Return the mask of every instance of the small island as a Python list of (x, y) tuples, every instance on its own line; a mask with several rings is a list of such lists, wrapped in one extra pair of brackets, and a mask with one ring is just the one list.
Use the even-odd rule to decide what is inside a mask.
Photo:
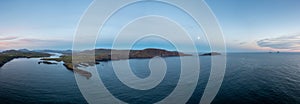
[(53, 62), (47, 61), (39, 61), (38, 64), (58, 64)]
[(210, 56), (221, 55), (221, 53), (215, 52), (212, 52), (208, 53), (200, 54), (200, 56)]

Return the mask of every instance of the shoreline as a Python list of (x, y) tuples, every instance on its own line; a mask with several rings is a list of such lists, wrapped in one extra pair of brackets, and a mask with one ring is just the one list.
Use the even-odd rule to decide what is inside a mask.
[[(89, 66), (93, 66), (100, 63), (100, 62), (113, 61), (121, 60), (134, 59), (149, 59), (155, 57), (178, 57), (191, 56), (195, 56), (192, 54), (188, 54), (180, 52), (174, 51), (170, 51), (162, 49), (148, 48), (147, 49), (139, 50), (122, 50), (102, 49), (88, 50), (76, 53), (75, 54), (79, 55), (83, 59), (90, 55), (90, 53), (95, 53), (95, 58), (96, 59), (91, 62), (77, 61), (79, 62), (73, 63), (72, 56), (72, 54), (68, 53), (66, 54), (62, 53), (58, 53), (60, 54), (59, 56), (45, 52), (40, 52), (28, 51), (24, 52), (22, 51), (12, 50), (4, 51), (0, 53), (0, 67), (1, 67), (8, 62), (14, 59), (19, 58), (40, 58), (38, 64), (56, 64), (58, 63), (48, 62), (50, 61), (63, 62), (63, 66), (68, 70), (72, 71), (81, 75), (89, 79), (92, 75), (90, 72), (79, 69), (78, 67), (83, 66), (87, 67)], [(222, 55), (216, 52), (212, 52), (210, 53), (198, 54), (198, 56), (207, 56)], [(52, 57), (52, 56), (56, 56), (57, 57)]]
[[(100, 49), (81, 51), (83, 52), (76, 53), (78, 56), (77, 58), (81, 59), (81, 58), (78, 57), (84, 57), (82, 59), (88, 58), (86, 57), (93, 58), (90, 56), (89, 55), (93, 53), (95, 54), (95, 60), (94, 60), (91, 62), (84, 62), (84, 60), (74, 63), (73, 64), (72, 55), (70, 54), (65, 54), (61, 56), (58, 58), (44, 58), (40, 60), (47, 61), (52, 61), (63, 62), (65, 67), (69, 70), (73, 70), (78, 68), (75, 68), (80, 65), (87, 66), (92, 66), (98, 64), (100, 63), (98, 62), (116, 61), (118, 60), (137, 59), (149, 59), (155, 57), (176, 57), (191, 56), (195, 56), (192, 54), (188, 54), (180, 52), (174, 51), (170, 51), (162, 49), (148, 48), (147, 49), (139, 50), (120, 50), (104, 49)], [(209, 53), (199, 54), (196, 56), (209, 56), (222, 55), (219, 53), (215, 52), (211, 52)]]
[(0, 67), (1, 67), (7, 63), (8, 62), (12, 61), (13, 59), (22, 58), (37, 58), (50, 57), (51, 55), (52, 54), (37, 52), (29, 51), (23, 52), (25, 51), (11, 50), (6, 50), (8, 51), (4, 51), (0, 53)]

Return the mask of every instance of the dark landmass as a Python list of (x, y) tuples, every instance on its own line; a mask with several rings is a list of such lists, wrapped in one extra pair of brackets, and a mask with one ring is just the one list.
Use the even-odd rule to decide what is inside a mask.
[(16, 58), (34, 58), (49, 57), (51, 56), (51, 54), (39, 52), (30, 51), (26, 49), (22, 49), (20, 50), (10, 50), (4, 51), (0, 53), (0, 67), (1, 67), (6, 63)]
[(73, 67), (73, 64), (71, 63), (64, 63), (63, 65), (69, 70), (74, 71), (74, 72), (79, 74), (80, 75), (85, 76), (88, 80), (92, 75), (90, 72), (79, 69), (77, 67)]
[(139, 50), (119, 50), (107, 49), (103, 49), (87, 50), (76, 54), (83, 55), (84, 57), (84, 54), (89, 54), (93, 52), (95, 52), (95, 60), (92, 62), (84, 62), (72, 63), (72, 56), (70, 55), (64, 55), (59, 58), (44, 58), (41, 60), (46, 60), (59, 61), (57, 62), (63, 61), (64, 63), (64, 65), (67, 69), (72, 70), (76, 69), (78, 68), (73, 68), (74, 65), (75, 67), (82, 66), (91, 66), (96, 64), (100, 64), (96, 61), (108, 61), (113, 60), (132, 59), (151, 58), (158, 56), (163, 57), (183, 56), (192, 56), (189, 54), (185, 54), (180, 52), (174, 51), (169, 51), (161, 49), (147, 48), (149, 49)]
[[(155, 56), (165, 57), (182, 56), (192, 56), (189, 54), (185, 54), (180, 52), (174, 51), (169, 51), (161, 49), (147, 48), (149, 49), (139, 50), (119, 50), (101, 49), (96, 49), (95, 51), (95, 55), (96, 61), (107, 61), (114, 60), (131, 59), (149, 58), (157, 57)], [(87, 51), (86, 51), (84, 52), (89, 52)]]
[(16, 51), (25, 52), (30, 52), (30, 50), (26, 49), (20, 49)]
[(42, 63), (45, 64), (57, 64), (57, 63), (46, 61), (41, 61), (39, 62), (37, 63), (40, 64)]
[(199, 55), (202, 56), (210, 56), (221, 55), (221, 53), (215, 52), (209, 52), (211, 53), (206, 53)]
[[(78, 67), (81, 65), (85, 66), (82, 64), (73, 64), (72, 61), (72, 56), (70, 54), (66, 54), (64, 55), (63, 55), (58, 58), (42, 58), (41, 60), (47, 61), (51, 61), (64, 62), (63, 65), (69, 70), (79, 74), (80, 75), (81, 75), (87, 78), (88, 80), (92, 75), (91, 73), (77, 68)], [(92, 64), (90, 64), (91, 66), (95, 64), (99, 64), (100, 63), (96, 62)]]
[[(58, 64), (54, 62), (49, 62), (52, 61), (63, 62), (63, 64), (67, 69), (84, 76), (89, 79), (92, 75), (90, 72), (85, 71), (78, 68), (79, 67), (84, 66), (82, 67), (92, 66), (96, 64), (99, 64), (99, 61), (121, 60), (126, 59), (137, 59), (152, 58), (157, 56), (161, 57), (165, 57), (186, 56), (191, 56), (191, 54), (186, 54), (181, 52), (162, 50), (164, 49), (147, 48), (149, 49), (139, 50), (122, 50), (106, 49), (102, 49), (88, 50), (80, 52), (79, 52), (74, 53), (82, 57), (78, 59), (84, 59), (74, 63), (72, 61), (72, 51), (70, 50), (39, 50), (31, 51), (26, 49), (14, 50), (10, 50), (4, 51), (0, 53), (0, 67), (4, 65), (6, 63), (14, 59), (15, 58), (38, 58), (45, 57), (40, 60), (43, 60), (37, 63), (39, 64)], [(46, 52), (62, 53), (63, 55), (58, 58), (45, 58), (50, 56), (52, 55)], [(91, 62), (87, 62), (83, 60), (86, 59), (86, 56), (90, 56), (93, 52), (95, 52), (95, 56), (91, 58), (96, 59)], [(209, 53), (205, 53), (200, 56), (207, 56), (220, 55), (222, 54), (216, 52), (213, 52)]]
[[(58, 61), (62, 61), (64, 62), (64, 66), (68, 69), (69, 69), (86, 77), (89, 78), (91, 77), (91, 73), (90, 73), (86, 71), (75, 68), (73, 68), (73, 64), (70, 63), (72, 63), (71, 54), (73, 52), (67, 51), (54, 51), (56, 50), (51, 51), (47, 50), (41, 51), (32, 51), (25, 49), (22, 49), (18, 50), (10, 50), (4, 51), (0, 53), (0, 67), (1, 67), (6, 63), (16, 58), (43, 58), (42, 61), (38, 62), (38, 64), (58, 64), (54, 62), (50, 62), (51, 60)], [(53, 58), (51, 59), (45, 57), (50, 57), (52, 55), (46, 52), (49, 52), (60, 53), (65, 54), (59, 58)]]

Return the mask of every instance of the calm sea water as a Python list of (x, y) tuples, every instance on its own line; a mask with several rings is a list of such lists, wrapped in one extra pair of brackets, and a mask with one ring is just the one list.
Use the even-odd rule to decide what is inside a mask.
[[(256, 103), (294, 104), (300, 103), (300, 54), (288, 53), (273, 54), (263, 53), (254, 53), (240, 54), (228, 54), (226, 74), (222, 85), (218, 94), (212, 103), (219, 104), (226, 104)], [(0, 70), (0, 102), (5, 104), (10, 103), (87, 103), (77, 87), (73, 72), (67, 70), (60, 62), (56, 65), (37, 64), (39, 60), (38, 58), (34, 58), (30, 59), (16, 59), (4, 65)], [(180, 66), (180, 61), (178, 57), (169, 57), (164, 59), (168, 67), (166, 76), (162, 83), (153, 89), (145, 91), (134, 90), (126, 86), (119, 81), (111, 69), (111, 62), (101, 62), (98, 66), (97, 64), (98, 71), (107, 89), (117, 98), (130, 103), (152, 103), (160, 100), (167, 96), (174, 89), (179, 78)], [(208, 79), (210, 72), (210, 56), (201, 56), (201, 72), (197, 87), (193, 95), (189, 100), (188, 103), (197, 103), (200, 99)], [(148, 68), (149, 59), (131, 59), (130, 62), (132, 70), (138, 77), (145, 78), (150, 75), (150, 71)]]

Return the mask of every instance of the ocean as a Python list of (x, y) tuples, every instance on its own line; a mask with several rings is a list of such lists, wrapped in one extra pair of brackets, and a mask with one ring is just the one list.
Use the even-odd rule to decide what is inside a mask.
[[(294, 53), (229, 53), (227, 56), (227, 64), (225, 76), (220, 89), (214, 100), (211, 102), (214, 104), (254, 104), (258, 103), (275, 104), (300, 104), (300, 53)], [(77, 85), (73, 72), (66, 69), (61, 62), (53, 65), (42, 64), (38, 64), (40, 58), (33, 58), (29, 59), (25, 58), (21, 58), (10, 61), (0, 68), (0, 102), (4, 104), (15, 103), (65, 103), (88, 103), (81, 93)], [(129, 87), (124, 84), (116, 77), (112, 67), (112, 61), (101, 62), (97, 66), (97, 70), (105, 86), (113, 96), (127, 103), (154, 103), (163, 99), (169, 95), (174, 89), (180, 77), (180, 57), (167, 57), (164, 58), (167, 68), (165, 77), (160, 84), (154, 88), (147, 90), (136, 90)], [(200, 72), (197, 86), (192, 95), (187, 102), (192, 104), (199, 103), (209, 77), (211, 65), (211, 57), (220, 57), (218, 56), (200, 56)], [(150, 59), (128, 59), (133, 73), (138, 77), (143, 78), (147, 78), (151, 73), (148, 66)], [(179, 100), (182, 96), (178, 96)]]

